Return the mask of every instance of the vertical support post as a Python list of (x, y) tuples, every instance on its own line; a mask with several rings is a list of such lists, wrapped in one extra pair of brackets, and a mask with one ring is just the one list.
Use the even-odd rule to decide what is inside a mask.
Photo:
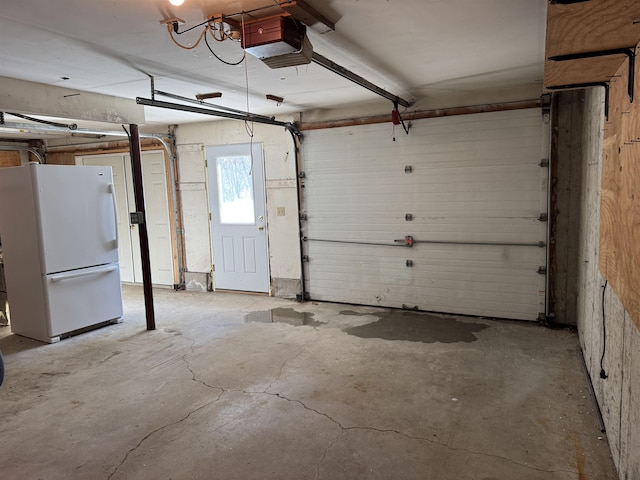
[(147, 330), (155, 330), (155, 317), (153, 301), (149, 246), (148, 230), (146, 224), (146, 217), (144, 199), (139, 129), (137, 124), (130, 124), (130, 143), (136, 210), (141, 218), (141, 223), (138, 224), (139, 230), (142, 266), (145, 307)]

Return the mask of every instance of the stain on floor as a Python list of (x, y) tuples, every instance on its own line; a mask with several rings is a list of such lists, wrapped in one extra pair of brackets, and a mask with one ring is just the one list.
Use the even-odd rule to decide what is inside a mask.
[(245, 321), (248, 323), (258, 322), (259, 323), (284, 323), (295, 326), (318, 326), (324, 323), (313, 319), (315, 313), (305, 312), (299, 312), (291, 308), (275, 308), (270, 310), (251, 312), (245, 316)]
[[(377, 338), (387, 340), (398, 340), (428, 343), (440, 343), (475, 342), (478, 338), (475, 334), (489, 327), (485, 324), (470, 322), (463, 322), (451, 317), (443, 317), (425, 313), (421, 313), (398, 311), (393, 311), (383, 314), (376, 314), (380, 320), (368, 324), (344, 329), (346, 333), (362, 338)], [(347, 315), (352, 315), (357, 312), (348, 312)]]
[(339, 314), (345, 316), (362, 316), (373, 315), (368, 313), (364, 313), (348, 310), (343, 310), (345, 311), (340, 311)]

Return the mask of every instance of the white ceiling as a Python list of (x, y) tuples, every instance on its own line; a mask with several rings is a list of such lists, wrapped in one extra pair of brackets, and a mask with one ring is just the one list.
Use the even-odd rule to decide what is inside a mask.
[[(0, 11), (0, 75), (68, 88), (130, 98), (151, 96), (149, 75), (154, 76), (156, 89), (192, 98), (198, 93), (221, 91), (222, 98), (212, 103), (243, 110), (261, 114), (280, 116), (297, 112), (315, 113), (347, 105), (389, 102), (315, 64), (272, 70), (256, 58), (247, 54), (246, 65), (228, 66), (212, 57), (203, 42), (193, 50), (184, 50), (173, 44), (160, 20), (178, 16), (187, 22), (181, 29), (196, 25), (213, 13), (230, 14), (275, 4), (278, 0), (186, 0), (181, 7), (172, 7), (167, 0), (2, 0)], [(413, 109), (534, 98), (542, 93), (546, 0), (306, 0), (336, 25), (336, 31), (322, 34), (309, 29), (308, 34), (315, 51), (394, 94), (417, 102)], [(198, 115), (145, 107), (146, 122), (162, 124), (209, 120)], [(219, 56), (230, 61), (241, 59), (242, 51), (238, 42), (209, 42)], [(284, 103), (279, 106), (265, 98), (266, 93), (284, 97)], [(202, 29), (197, 29), (178, 38), (182, 41), (193, 41)]]

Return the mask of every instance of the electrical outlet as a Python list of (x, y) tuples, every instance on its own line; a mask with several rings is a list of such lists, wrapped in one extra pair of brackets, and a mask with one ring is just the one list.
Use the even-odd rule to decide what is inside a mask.
[(285, 216), (285, 207), (277, 207), (277, 216)]

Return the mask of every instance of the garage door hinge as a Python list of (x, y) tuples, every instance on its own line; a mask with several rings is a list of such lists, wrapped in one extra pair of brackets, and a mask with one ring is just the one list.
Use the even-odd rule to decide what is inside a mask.
[(549, 159), (542, 159), (540, 163), (539, 164), (540, 167), (549, 167)]
[(539, 221), (544, 222), (548, 221), (548, 214), (546, 213), (541, 213), (538, 219)]
[(546, 275), (547, 271), (546, 267), (544, 266), (540, 266), (537, 271), (537, 273), (542, 275)]

